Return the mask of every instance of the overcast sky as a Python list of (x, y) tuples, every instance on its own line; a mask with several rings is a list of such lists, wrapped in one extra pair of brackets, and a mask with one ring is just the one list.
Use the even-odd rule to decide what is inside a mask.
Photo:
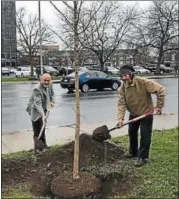
[[(57, 20), (54, 8), (52, 6), (49, 2), (50, 1), (41, 1), (41, 13), (43, 20), (44, 18), (46, 22), (50, 24), (55, 24), (56, 19)], [(34, 14), (38, 13), (38, 1), (16, 1), (16, 9), (19, 9), (21, 7), (25, 7), (28, 11), (29, 12)], [(136, 1), (139, 3), (140, 7), (145, 9), (150, 3), (150, 1)], [(135, 1), (120, 1), (127, 5), (131, 5), (137, 2)], [(59, 2), (54, 1), (56, 5), (58, 5), (59, 9), (61, 7), (62, 9), (63, 5), (62, 2), (58, 1)]]
[[(56, 23), (57, 25), (57, 21), (56, 12), (54, 8), (53, 8), (49, 1), (41, 1), (41, 15), (44, 20), (49, 24), (53, 26), (55, 26)], [(38, 1), (16, 1), (16, 10), (17, 10), (21, 7), (25, 7), (28, 12), (28, 13), (37, 14), (38, 14)], [(145, 10), (145, 8), (152, 2), (150, 1), (120, 1), (125, 5), (132, 5), (136, 3), (137, 2), (140, 7)], [(59, 1), (52, 1), (59, 7), (57, 8), (63, 9), (63, 3)], [(85, 3), (87, 2), (86, 0)]]

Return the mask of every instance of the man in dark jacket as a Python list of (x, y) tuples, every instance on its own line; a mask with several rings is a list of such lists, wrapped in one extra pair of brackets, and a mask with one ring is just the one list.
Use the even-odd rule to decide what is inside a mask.
[[(37, 152), (43, 148), (40, 147), (39, 149), (39, 142), (38, 137), (39, 135), (44, 122), (46, 122), (46, 114), (48, 110), (52, 107), (54, 107), (55, 99), (54, 91), (52, 85), (51, 81), (51, 77), (49, 74), (45, 73), (41, 78), (39, 83), (34, 88), (31, 96), (26, 110), (29, 114), (31, 118), (34, 135), (33, 137), (34, 139), (34, 147), (36, 152)], [(42, 134), (42, 135), (40, 139), (44, 146), (45, 147), (47, 147), (45, 133), (45, 127)]]
[[(140, 77), (135, 77), (135, 71), (133, 67), (129, 65), (124, 65), (126, 66), (121, 67), (120, 72), (123, 83), (119, 91), (118, 100), (118, 126), (122, 126), (125, 114), (126, 109), (130, 112), (129, 120), (133, 119), (138, 116), (142, 115), (148, 112), (154, 112), (157, 114), (161, 114), (164, 105), (165, 91), (164, 87), (158, 83), (148, 79)], [(137, 161), (135, 162), (135, 166), (141, 166), (146, 163), (149, 156), (149, 152), (151, 140), (153, 121), (153, 116), (152, 114), (147, 117), (133, 123), (130, 123), (128, 131), (129, 137), (129, 154), (125, 154), (125, 157), (128, 158), (137, 157)], [(155, 107), (154, 107), (152, 99), (151, 94), (156, 94), (157, 98), (157, 103)], [(140, 142), (140, 146), (138, 149), (138, 130), (140, 126), (140, 131), (141, 137)]]

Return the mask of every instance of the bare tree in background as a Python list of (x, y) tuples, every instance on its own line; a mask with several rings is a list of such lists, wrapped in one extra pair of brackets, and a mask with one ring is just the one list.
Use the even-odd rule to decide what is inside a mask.
[[(83, 31), (81, 28), (80, 23), (80, 19), (84, 2), (82, 1), (77, 1), (69, 2), (63, 1), (63, 3), (66, 7), (68, 9), (63, 12), (51, 1), (50, 2), (51, 4), (59, 14), (63, 23), (64, 23), (62, 28), (63, 34), (64, 36), (65, 34), (65, 39), (62, 38), (60, 34), (58, 34), (61, 39), (68, 48), (72, 48), (70, 47), (73, 46), (74, 54), (75, 77), (75, 91), (76, 111), (76, 119), (75, 138), (74, 159), (73, 174), (73, 178), (77, 180), (80, 176), (79, 175), (79, 144), (80, 124), (80, 107), (79, 86), (79, 78), (78, 74), (79, 66), (79, 53), (82, 46), (80, 45), (79, 38)], [(84, 29), (85, 31), (88, 27), (94, 14), (94, 11), (93, 11), (89, 13), (88, 17), (89, 17), (87, 22), (85, 25)]]
[(178, 37), (178, 32), (177, 28), (178, 24), (178, 19), (177, 2), (175, 1), (171, 2), (167, 1), (160, 1), (158, 2), (153, 2), (153, 4), (149, 9), (149, 13), (147, 26), (148, 32), (148, 37), (150, 42), (150, 46), (155, 49), (157, 50), (158, 57), (157, 68), (157, 73), (160, 73), (160, 64), (161, 64), (164, 53), (171, 50), (176, 50), (179, 48), (173, 46), (174, 39)]
[[(40, 43), (40, 39), (39, 24), (38, 17), (35, 15), (28, 15), (25, 9), (24, 8), (20, 8), (16, 14), (16, 18), (17, 38), (17, 45), (22, 55), (27, 55), (29, 59), (29, 61), (31, 68), (31, 76), (33, 77), (34, 72), (33, 71), (33, 63), (32, 65), (33, 58), (37, 53), (39, 48), (38, 47)], [(51, 41), (52, 38), (51, 37), (52, 35), (48, 28), (48, 26), (42, 21), (41, 33), (43, 42), (47, 42)]]
[[(119, 2), (113, 2), (106, 1), (103, 5), (99, 11), (95, 12), (95, 16), (93, 18), (89, 28), (83, 31), (83, 35), (80, 39), (81, 42), (84, 48), (88, 49), (96, 55), (98, 59), (100, 64), (101, 70), (104, 70), (104, 65), (105, 63), (120, 45), (122, 45), (124, 40), (125, 40), (126, 33), (129, 31), (133, 24), (137, 19), (138, 18), (138, 14), (135, 8), (136, 7), (129, 8), (131, 7), (121, 9), (120, 4), (117, 3)], [(86, 22), (85, 20), (81, 22), (85, 26)]]
[(152, 3), (152, 4), (143, 15), (142, 19), (143, 19), (141, 23), (137, 23), (133, 32), (130, 37), (133, 44), (135, 43), (136, 46), (144, 48), (149, 48), (149, 49), (154, 51), (158, 55), (157, 66), (157, 73), (160, 73), (160, 65), (162, 62), (164, 54), (169, 51), (177, 51), (178, 49), (175, 39), (176, 40), (178, 36), (178, 9), (177, 2), (175, 1), (156, 1)]

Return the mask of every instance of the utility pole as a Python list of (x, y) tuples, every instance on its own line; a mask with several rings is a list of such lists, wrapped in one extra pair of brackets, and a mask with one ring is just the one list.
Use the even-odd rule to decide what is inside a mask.
[(38, 1), (38, 5), (39, 15), (39, 26), (40, 40), (40, 63), (41, 71), (41, 75), (43, 75), (43, 64), (42, 49), (42, 41), (41, 26), (41, 3), (42, 2)]

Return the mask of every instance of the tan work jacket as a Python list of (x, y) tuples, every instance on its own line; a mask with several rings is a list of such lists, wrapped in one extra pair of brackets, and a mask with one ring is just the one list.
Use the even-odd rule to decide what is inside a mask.
[(154, 107), (151, 94), (156, 94), (157, 96), (157, 107), (162, 108), (164, 105), (165, 92), (165, 88), (161, 85), (158, 83), (148, 79), (140, 77), (134, 77), (133, 80), (132, 85), (127, 82), (123, 83), (123, 84), (118, 92), (118, 120), (120, 119), (124, 119), (126, 109), (129, 111), (131, 115), (135, 116), (139, 116), (144, 114), (149, 111), (152, 111)]

